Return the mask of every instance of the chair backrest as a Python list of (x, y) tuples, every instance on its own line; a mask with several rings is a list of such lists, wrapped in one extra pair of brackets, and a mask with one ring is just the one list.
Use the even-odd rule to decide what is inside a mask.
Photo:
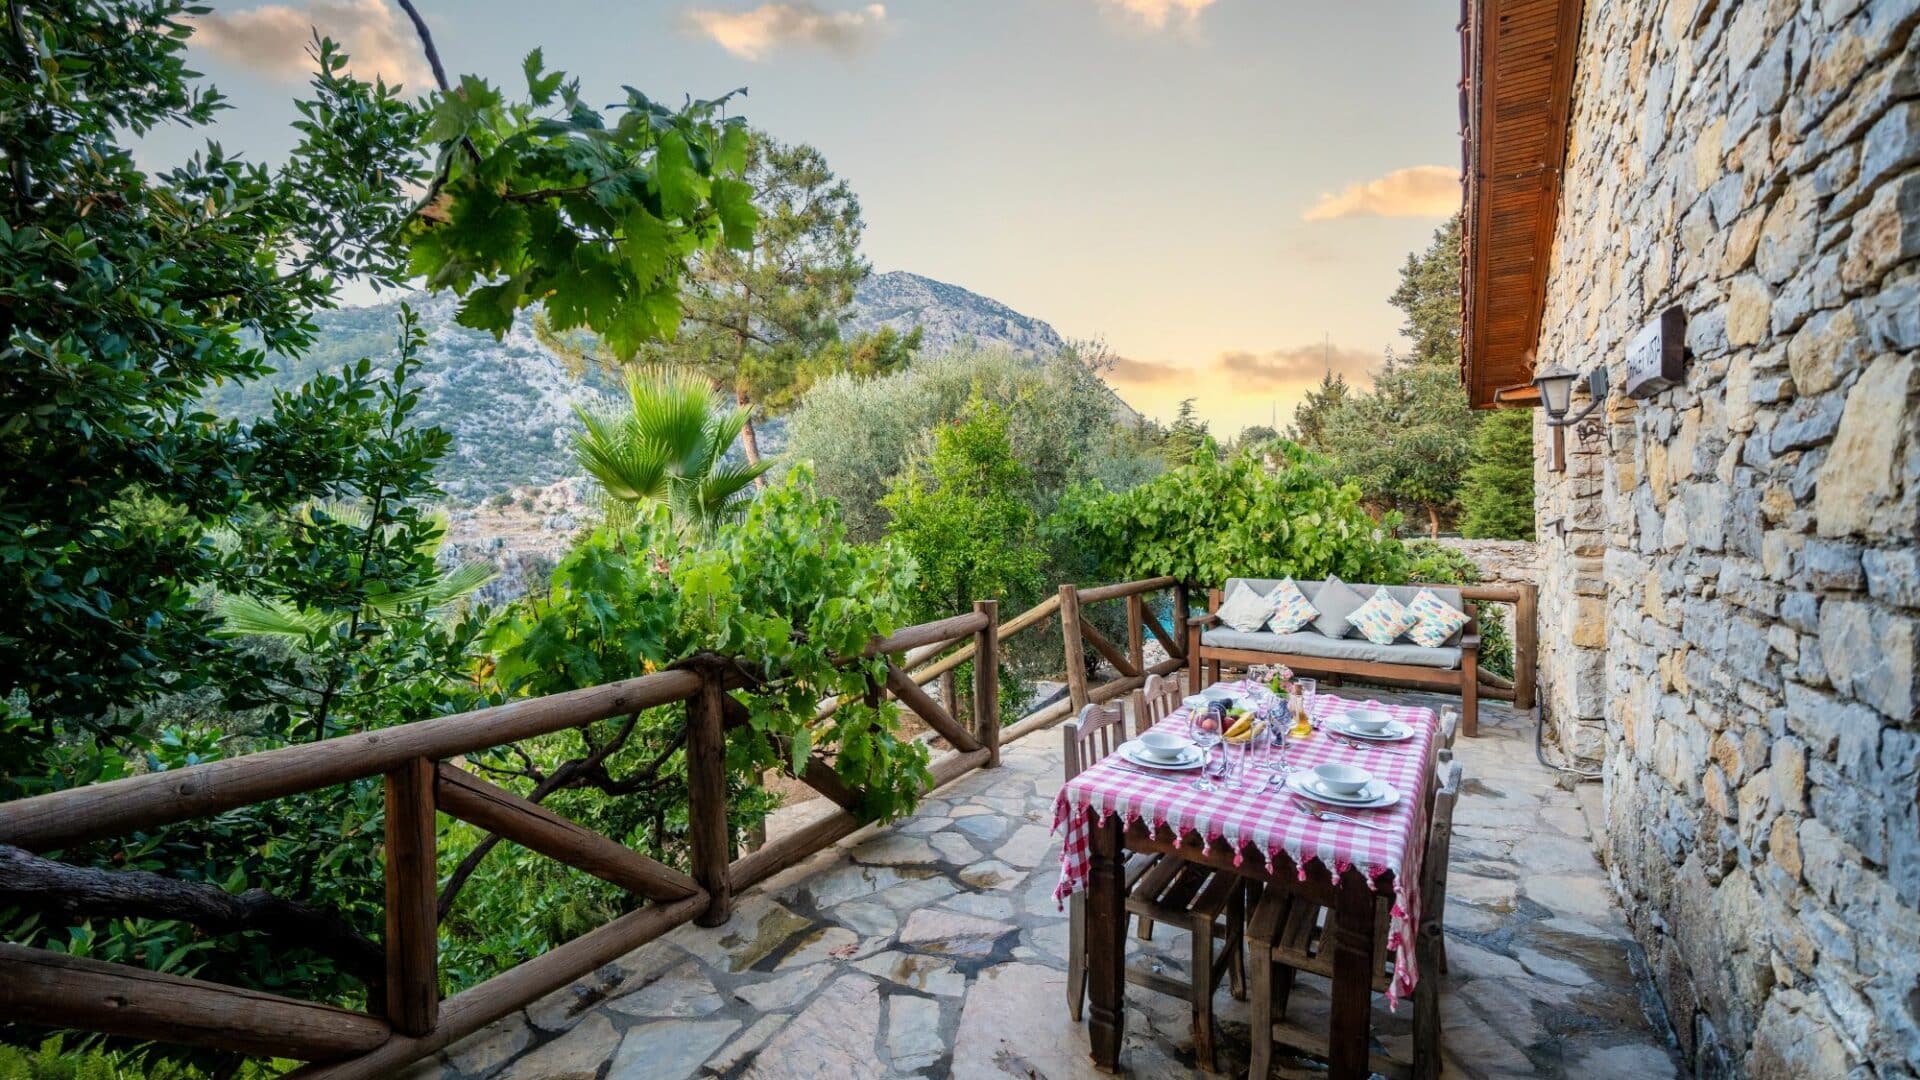
[(1179, 681), (1155, 674), (1148, 677), (1137, 699), (1144, 708), (1135, 708), (1136, 733), (1145, 731), (1181, 707), (1183, 700), (1182, 687)]
[(1065, 779), (1071, 780), (1086, 768), (1098, 762), (1114, 751), (1126, 738), (1125, 709), (1119, 701), (1106, 704), (1090, 704), (1083, 708), (1078, 718), (1067, 721), (1062, 727), (1065, 755)]
[(1439, 784), (1433, 799), (1430, 813), (1426, 848), (1423, 858), (1421, 878), (1423, 903), (1436, 910), (1443, 910), (1453, 811), (1461, 788), (1463, 771), (1458, 760), (1438, 764)]

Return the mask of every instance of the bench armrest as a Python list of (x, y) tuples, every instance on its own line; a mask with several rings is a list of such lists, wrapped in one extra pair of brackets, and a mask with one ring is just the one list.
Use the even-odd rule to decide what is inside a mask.
[(1481, 637), (1477, 634), (1468, 634), (1463, 636), (1460, 643), (1460, 647), (1464, 653), (1468, 652), (1477, 653), (1480, 647)]
[(1217, 613), (1210, 612), (1202, 615), (1190, 617), (1188, 621), (1191, 627), (1204, 628), (1218, 624), (1220, 620)]

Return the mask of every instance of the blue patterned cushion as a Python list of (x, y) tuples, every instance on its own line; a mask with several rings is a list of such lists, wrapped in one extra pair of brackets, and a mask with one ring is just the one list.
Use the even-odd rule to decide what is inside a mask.
[(1393, 598), (1386, 588), (1380, 588), (1369, 600), (1347, 618), (1349, 623), (1375, 645), (1389, 645), (1415, 625), (1417, 619), (1409, 614), (1406, 607)]
[(1429, 589), (1422, 589), (1405, 609), (1417, 622), (1406, 634), (1417, 645), (1431, 648), (1443, 645), (1468, 622), (1468, 616), (1439, 597)]
[(1308, 625), (1320, 614), (1292, 579), (1288, 578), (1282, 581), (1268, 598), (1272, 605), (1273, 612), (1268, 622), (1268, 628), (1277, 633), (1293, 633)]

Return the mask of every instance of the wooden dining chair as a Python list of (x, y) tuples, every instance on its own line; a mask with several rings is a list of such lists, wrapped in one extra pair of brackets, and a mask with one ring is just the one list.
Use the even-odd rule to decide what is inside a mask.
[[(1171, 856), (1131, 852), (1125, 871), (1126, 913), (1137, 920), (1166, 923), (1187, 930), (1192, 938), (1189, 982), (1128, 964), (1126, 972), (1128, 982), (1190, 1001), (1196, 1056), (1204, 1069), (1215, 1072), (1213, 998), (1223, 976), (1228, 977), (1233, 996), (1244, 999), (1247, 992), (1243, 942), (1247, 892), (1243, 878)], [(1117, 749), (1124, 740), (1125, 709), (1118, 703), (1086, 705), (1078, 718), (1063, 725), (1066, 779), (1070, 780)], [(1075, 1022), (1083, 1016), (1088, 971), (1086, 898), (1082, 889), (1069, 897), (1068, 1007)], [(1136, 709), (1147, 708), (1145, 701), (1135, 700)]]
[(1156, 675), (1149, 675), (1141, 691), (1137, 692), (1135, 714), (1136, 734), (1147, 730), (1181, 707), (1183, 700), (1182, 685), (1180, 681)]
[[(1260, 899), (1247, 923), (1251, 960), (1253, 1043), (1249, 1080), (1264, 1080), (1269, 1074), (1276, 1042), (1323, 1059), (1329, 1050), (1326, 1034), (1285, 1022), (1287, 1004), (1298, 974), (1307, 973), (1331, 979), (1333, 966), (1328, 909), (1284, 890), (1272, 889)], [(1422, 973), (1413, 996), (1413, 1061), (1399, 1061), (1380, 1054), (1369, 1055), (1369, 1069), (1392, 1080), (1433, 1080), (1440, 1071), (1439, 976), (1444, 974), (1443, 923), (1452, 816), (1462, 779), (1458, 761), (1441, 766), (1442, 779), (1433, 796), (1421, 873), (1422, 922), (1415, 930), (1416, 961)], [(1386, 992), (1394, 964), (1386, 946), (1392, 897), (1386, 895), (1375, 904), (1375, 950), (1373, 992)]]

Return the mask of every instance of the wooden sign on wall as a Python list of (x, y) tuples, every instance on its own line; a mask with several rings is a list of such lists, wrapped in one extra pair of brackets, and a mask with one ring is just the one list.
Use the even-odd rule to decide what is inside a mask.
[(1687, 320), (1685, 310), (1677, 305), (1667, 309), (1641, 329), (1630, 342), (1627, 349), (1624, 393), (1636, 399), (1649, 397), (1681, 381), (1687, 354), (1685, 338)]

